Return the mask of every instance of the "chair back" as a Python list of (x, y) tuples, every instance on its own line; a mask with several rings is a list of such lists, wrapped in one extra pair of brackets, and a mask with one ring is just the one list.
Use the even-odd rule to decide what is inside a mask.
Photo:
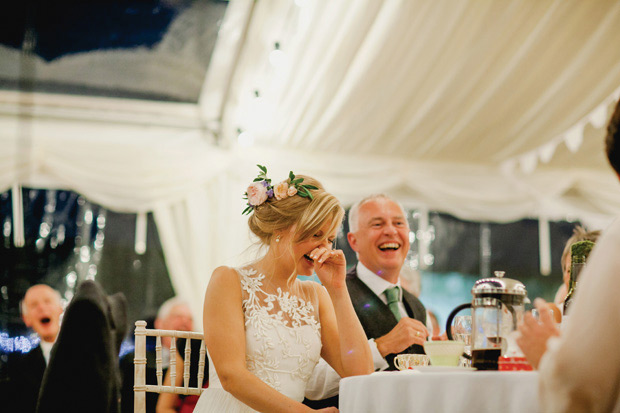
[[(135, 324), (134, 390), (134, 413), (146, 413), (146, 392), (163, 393), (173, 393), (183, 395), (201, 395), (203, 387), (206, 353), (203, 333), (169, 330), (146, 329), (146, 321), (139, 320)], [(156, 370), (157, 384), (146, 383), (146, 336), (156, 337)], [(171, 382), (170, 386), (163, 386), (162, 337), (171, 337), (170, 352), (170, 362), (169, 367)], [(196, 386), (190, 386), (190, 377), (191, 349), (190, 340), (201, 340), (199, 355)], [(176, 386), (177, 368), (175, 354), (177, 350), (177, 339), (185, 339), (184, 354), (184, 363), (181, 367), (183, 376), (183, 386)]]

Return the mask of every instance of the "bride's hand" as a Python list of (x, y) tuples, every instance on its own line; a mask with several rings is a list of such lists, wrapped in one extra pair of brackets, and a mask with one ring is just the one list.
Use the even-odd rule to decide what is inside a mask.
[(327, 288), (341, 288), (345, 286), (346, 268), (346, 260), (342, 250), (333, 250), (323, 247), (319, 247), (312, 251), (310, 256), (314, 261), (315, 272), (323, 285)]

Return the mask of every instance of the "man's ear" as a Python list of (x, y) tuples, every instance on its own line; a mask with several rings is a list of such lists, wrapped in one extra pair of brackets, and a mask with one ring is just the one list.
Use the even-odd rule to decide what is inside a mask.
[(357, 240), (355, 234), (351, 232), (348, 232), (347, 235), (347, 239), (352, 250), (356, 252), (359, 252), (357, 246)]
[(32, 328), (32, 321), (29, 319), (31, 318), (26, 315), (22, 314), (21, 317), (25, 325), (30, 328), (31, 326)]

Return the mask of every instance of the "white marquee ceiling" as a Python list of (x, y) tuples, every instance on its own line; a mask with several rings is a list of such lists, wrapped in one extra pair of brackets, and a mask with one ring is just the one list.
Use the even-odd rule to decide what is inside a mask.
[[(616, 99), (620, 96), (620, 4), (616, 1), (417, 1), (413, 0), (299, 1), (279, 0), (256, 2), (242, 0), (230, 3), (201, 100), (206, 119), (222, 119), (221, 135), (225, 145), (235, 146), (239, 129), (251, 133), (257, 146), (300, 151), (318, 155), (326, 153), (376, 158), (374, 162), (458, 164), (484, 166), (489, 174), (547, 172), (583, 169), (600, 172), (603, 179), (614, 180), (602, 152), (603, 126)], [(269, 63), (269, 56), (277, 41), (288, 63), (278, 70)]]
[[(617, 23), (620, 12), (618, 1), (470, 1), (360, 0), (348, 2), (273, 0), (253, 3), (243, 0), (229, 6), (229, 14), (238, 13), (247, 19), (247, 33), (240, 33), (238, 20), (231, 30), (222, 30), (219, 41), (227, 50), (216, 49), (216, 58), (224, 61), (223, 55), (234, 54), (234, 77), (229, 85), (207, 83), (203, 92), (203, 103), (216, 88), (231, 88), (221, 106), (207, 104), (206, 115), (215, 119), (223, 115), (222, 131), (227, 139), (235, 140), (237, 128), (253, 131), (259, 144), (354, 154), (376, 154), (428, 161), (469, 162), (496, 165), (512, 160), (559, 138), (580, 122), (582, 128), (593, 116), (605, 123), (608, 114), (595, 111), (604, 102), (608, 105), (620, 92), (620, 28)], [(278, 71), (269, 65), (268, 57), (276, 41), (288, 59), (288, 67)], [(264, 108), (256, 105), (253, 91), (259, 90)], [(260, 119), (254, 119), (256, 109), (262, 110)], [(242, 10), (241, 3), (251, 10)]]

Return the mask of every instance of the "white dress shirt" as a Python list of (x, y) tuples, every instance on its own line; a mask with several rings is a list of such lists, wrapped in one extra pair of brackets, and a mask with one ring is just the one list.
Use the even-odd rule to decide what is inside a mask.
[(49, 362), (51, 350), (54, 344), (53, 342), (49, 342), (42, 340), (40, 341), (40, 345), (45, 361), (46, 365), (50, 363)]

